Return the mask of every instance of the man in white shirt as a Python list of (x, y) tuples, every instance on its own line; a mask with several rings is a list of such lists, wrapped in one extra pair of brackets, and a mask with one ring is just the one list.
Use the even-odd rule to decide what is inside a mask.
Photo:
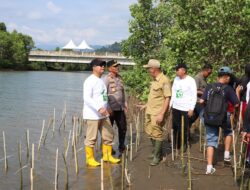
[(85, 81), (83, 87), (83, 98), (84, 102), (83, 115), (87, 129), (86, 132), (85, 147), (86, 155), (86, 164), (90, 166), (98, 166), (101, 164), (95, 160), (94, 155), (94, 147), (97, 140), (98, 130), (100, 131), (102, 138), (103, 146), (102, 144), (103, 156), (103, 160), (112, 163), (116, 163), (120, 162), (120, 159), (117, 159), (112, 156), (112, 147), (114, 136), (113, 130), (109, 118), (109, 112), (107, 108), (107, 103), (108, 99), (107, 94), (107, 90), (106, 86), (101, 78), (101, 77), (104, 72), (104, 67), (106, 62), (100, 59), (95, 59), (91, 61), (90, 65), (92, 68), (92, 73)]
[(195, 106), (197, 99), (197, 89), (196, 84), (194, 79), (188, 75), (187, 74), (187, 67), (185, 63), (179, 63), (176, 67), (176, 76), (173, 83), (172, 90), (172, 96), (170, 104), (172, 108), (173, 120), (174, 139), (175, 145), (179, 150), (181, 145), (180, 143), (181, 141), (181, 134), (182, 116), (184, 119), (184, 148), (187, 148), (189, 128), (189, 118), (192, 117)]

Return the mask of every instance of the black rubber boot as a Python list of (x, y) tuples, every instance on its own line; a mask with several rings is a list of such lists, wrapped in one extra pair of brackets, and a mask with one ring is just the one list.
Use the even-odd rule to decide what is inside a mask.
[(162, 148), (162, 141), (159, 141), (155, 140), (155, 142), (154, 155), (153, 160), (150, 164), (151, 166), (155, 166), (159, 164), (161, 160)]
[(151, 138), (150, 139), (153, 147), (151, 155), (148, 156), (148, 159), (153, 159), (154, 157), (155, 141), (155, 140)]

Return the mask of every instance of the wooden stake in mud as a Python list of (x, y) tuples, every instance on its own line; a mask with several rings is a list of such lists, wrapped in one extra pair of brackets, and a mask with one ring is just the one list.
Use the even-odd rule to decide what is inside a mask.
[(171, 145), (172, 157), (172, 161), (174, 161), (174, 142), (173, 133), (173, 129), (171, 129)]
[(66, 159), (64, 155), (65, 154), (62, 154), (63, 160), (65, 167), (65, 171), (64, 186), (64, 190), (68, 190), (69, 185), (68, 184), (68, 169)]
[(133, 148), (132, 143), (133, 145), (133, 140), (132, 127), (132, 123), (130, 123), (130, 161), (132, 161), (133, 157)]
[(181, 119), (181, 155), (182, 169), (182, 174), (184, 174), (185, 167), (184, 160), (184, 116), (182, 116)]
[(7, 158), (6, 145), (5, 137), (5, 133), (3, 130), (2, 134), (3, 132), (3, 141), (4, 155), (5, 167), (5, 171), (7, 174), (8, 168), (8, 162)]
[(125, 154), (123, 151), (122, 156), (122, 170), (121, 183), (121, 190), (124, 190), (124, 180), (125, 166)]
[(243, 151), (244, 155), (243, 153), (242, 163), (243, 165), (241, 169), (241, 179), (240, 186), (240, 190), (244, 190), (244, 179), (245, 171), (246, 161), (247, 151), (248, 143), (244, 143), (243, 146)]
[(38, 150), (40, 150), (40, 147), (43, 136), (44, 128), (45, 124), (45, 120), (43, 120), (43, 124), (41, 133), (38, 146)]
[(18, 142), (18, 157), (20, 172), (20, 190), (24, 189), (23, 188), (23, 182), (22, 167), (22, 151), (21, 144), (22, 143)]
[(54, 136), (55, 126), (55, 120), (56, 122), (55, 117), (55, 106), (54, 108), (53, 119), (53, 123), (52, 136)]
[(76, 139), (74, 139), (74, 144), (73, 142), (74, 149), (74, 153), (75, 167), (75, 171), (77, 175), (79, 173), (78, 160), (76, 146)]
[(206, 158), (206, 128), (204, 128), (204, 138), (203, 151), (203, 156), (205, 160)]
[(47, 135), (49, 131), (49, 128), (50, 130), (52, 123), (53, 125), (53, 120), (54, 119), (50, 118), (48, 124), (46, 132), (44, 137), (43, 144), (44, 146), (47, 138)]
[(71, 131), (70, 129), (69, 133), (67, 146), (64, 154), (65, 154), (65, 158), (67, 159), (68, 151), (70, 143)]
[(26, 134), (26, 144), (27, 154), (26, 152), (27, 162), (29, 158), (30, 145), (29, 142), (29, 129), (27, 129)]
[(58, 149), (57, 147), (56, 154), (55, 167), (55, 187), (54, 185), (55, 190), (58, 190)]
[(192, 190), (192, 181), (191, 172), (191, 168), (190, 153), (190, 146), (189, 144), (187, 149), (188, 153), (188, 190)]
[(104, 179), (103, 166), (103, 159), (101, 159), (101, 190), (104, 190)]
[(31, 190), (33, 190), (34, 184), (34, 144), (32, 144), (32, 156), (31, 161), (30, 176), (30, 180)]
[(200, 118), (199, 127), (199, 144), (200, 152), (202, 152), (202, 122)]
[(231, 115), (230, 117), (231, 126), (232, 130), (232, 134), (233, 148), (234, 167), (234, 179), (236, 182), (237, 178), (237, 168), (236, 153), (236, 149), (235, 145), (236, 147), (235, 136), (234, 125), (233, 118)]

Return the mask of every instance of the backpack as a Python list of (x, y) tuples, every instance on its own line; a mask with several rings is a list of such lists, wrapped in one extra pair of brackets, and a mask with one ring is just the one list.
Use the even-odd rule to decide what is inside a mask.
[(207, 102), (204, 110), (204, 123), (207, 125), (215, 127), (221, 127), (225, 124), (226, 120), (228, 104), (227, 104), (225, 96), (225, 91), (224, 91), (227, 86), (225, 85), (221, 86), (217, 86), (214, 84), (212, 84), (211, 87)]

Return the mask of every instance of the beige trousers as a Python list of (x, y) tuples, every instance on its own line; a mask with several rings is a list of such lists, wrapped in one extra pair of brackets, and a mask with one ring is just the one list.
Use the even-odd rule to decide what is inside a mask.
[(164, 120), (160, 125), (156, 123), (156, 116), (149, 114), (145, 114), (145, 131), (148, 135), (151, 138), (155, 140), (162, 141), (163, 141), (163, 127), (165, 123), (165, 118)]
[(98, 131), (99, 129), (102, 139), (102, 143), (106, 145), (112, 145), (114, 137), (114, 134), (113, 129), (111, 126), (111, 124), (109, 118), (103, 118), (105, 119), (95, 120), (85, 120), (85, 125), (87, 128), (86, 133), (85, 146), (94, 147), (97, 140), (98, 135)]

